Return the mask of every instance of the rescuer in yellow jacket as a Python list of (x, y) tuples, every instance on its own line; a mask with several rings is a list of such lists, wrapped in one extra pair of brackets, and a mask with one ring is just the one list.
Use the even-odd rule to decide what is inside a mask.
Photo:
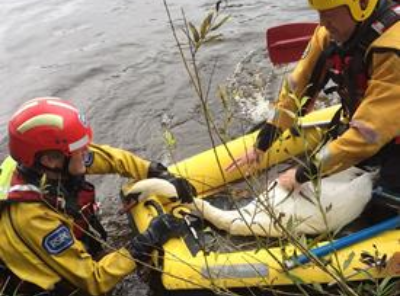
[(106, 239), (106, 233), (96, 217), (98, 207), (95, 199), (93, 186), (84, 179), (85, 174), (107, 174), (114, 173), (139, 180), (149, 177), (159, 177), (169, 179), (186, 194), (192, 193), (190, 185), (184, 180), (173, 177), (162, 165), (144, 160), (126, 151), (108, 146), (91, 144), (92, 131), (84, 115), (69, 102), (56, 98), (39, 98), (27, 102), (16, 111), (9, 123), (9, 151), (11, 156), (4, 161), (1, 167), (0, 183), (0, 269), (3, 280), (11, 279), (0, 289), (11, 294), (35, 295), (38, 291), (48, 291), (49, 295), (68, 295), (73, 291), (93, 295), (100, 295), (109, 291), (124, 277), (132, 272), (139, 262), (147, 261), (149, 255), (154, 249), (162, 246), (170, 237), (178, 235), (182, 222), (167, 214), (156, 217), (145, 232), (135, 237), (127, 247), (102, 256), (102, 246), (100, 242)]
[[(289, 189), (298, 187), (302, 183), (318, 175), (325, 175), (340, 171), (352, 166), (367, 163), (380, 166), (380, 177), (377, 183), (392, 192), (400, 193), (400, 147), (399, 143), (400, 127), (400, 10), (398, 2), (386, 0), (309, 0), (309, 5), (319, 13), (320, 25), (316, 30), (302, 58), (293, 71), (284, 82), (276, 106), (275, 118), (261, 129), (254, 150), (235, 161), (239, 165), (258, 160), (282, 131), (292, 126), (295, 116), (302, 116), (311, 110), (314, 102), (323, 90), (336, 92), (340, 98), (342, 107), (331, 123), (332, 130), (322, 149), (312, 157), (307, 165), (288, 170), (279, 177), (279, 183)], [(345, 117), (347, 123), (344, 133), (339, 117)], [(295, 99), (308, 98), (300, 108)]]

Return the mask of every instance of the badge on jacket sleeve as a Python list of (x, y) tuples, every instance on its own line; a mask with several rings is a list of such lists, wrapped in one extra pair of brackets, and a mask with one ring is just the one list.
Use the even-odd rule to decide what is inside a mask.
[(94, 159), (94, 155), (93, 151), (88, 151), (85, 155), (84, 160), (84, 164), (86, 167), (90, 167), (93, 163)]
[(57, 228), (44, 237), (42, 244), (44, 249), (51, 255), (55, 255), (59, 254), (74, 244), (74, 239), (69, 228), (64, 225), (62, 225)]

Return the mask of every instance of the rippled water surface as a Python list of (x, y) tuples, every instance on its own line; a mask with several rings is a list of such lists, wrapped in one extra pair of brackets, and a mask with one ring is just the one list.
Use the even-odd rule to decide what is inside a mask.
[[(94, 129), (95, 141), (129, 149), (147, 158), (166, 162), (161, 123), (168, 122), (178, 141), (177, 158), (186, 157), (211, 146), (205, 128), (200, 119), (199, 104), (185, 74), (169, 25), (163, 2), (159, 0), (7, 0), (0, 0), (0, 88), (1, 92), (0, 125), (0, 158), (6, 156), (6, 123), (13, 111), (24, 101), (37, 96), (58, 96), (71, 99), (86, 111)], [(221, 30), (224, 35), (224, 41), (208, 46), (199, 56), (204, 73), (210, 73), (212, 66), (217, 61), (210, 94), (211, 106), (218, 110), (218, 100), (214, 99), (215, 86), (226, 81), (246, 55), (254, 50), (263, 52), (265, 28), (286, 22), (315, 20), (315, 15), (306, 8), (306, 1), (244, 0), (224, 2), (225, 12), (233, 17)], [(119, 205), (117, 195), (120, 182), (108, 177), (94, 179), (105, 208), (107, 226), (113, 239), (119, 244), (118, 237), (128, 233), (124, 217), (114, 217)], [(181, 21), (181, 8), (185, 10), (186, 18), (198, 24), (216, 1), (206, 0), (169, 0), (168, 4), (174, 20), (179, 28)], [(130, 278), (116, 291), (114, 295), (147, 295), (147, 287)]]

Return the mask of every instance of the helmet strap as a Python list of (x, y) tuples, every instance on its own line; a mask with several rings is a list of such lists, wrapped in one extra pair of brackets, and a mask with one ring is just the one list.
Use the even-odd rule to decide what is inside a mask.
[(69, 166), (71, 158), (72, 157), (69, 156), (65, 157), (62, 169), (62, 175), (69, 175)]
[(39, 171), (33, 168), (29, 168), (21, 164), (18, 164), (17, 168), (18, 172), (22, 175), (25, 181), (36, 186), (39, 186), (42, 175)]

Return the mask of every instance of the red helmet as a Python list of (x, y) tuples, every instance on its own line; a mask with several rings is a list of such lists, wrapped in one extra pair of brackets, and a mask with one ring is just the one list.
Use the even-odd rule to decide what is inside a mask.
[(91, 140), (92, 136), (92, 131), (90, 126), (84, 115), (72, 104), (59, 98), (47, 97), (43, 98), (37, 98), (27, 102), (19, 108), (12, 117), (8, 125), (9, 141), (9, 150), (11, 155), (17, 162), (29, 167), (33, 167), (37, 153), (51, 150), (62, 152), (65, 156), (70, 156), (72, 152), (87, 147)]

